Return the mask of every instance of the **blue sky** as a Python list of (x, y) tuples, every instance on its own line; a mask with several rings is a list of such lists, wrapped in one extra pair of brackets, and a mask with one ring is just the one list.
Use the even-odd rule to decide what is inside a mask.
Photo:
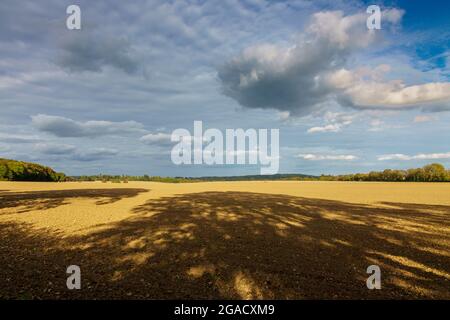
[[(193, 129), (194, 120), (202, 120), (206, 128), (278, 128), (280, 132), (280, 173), (305, 173), (310, 174), (363, 172), (388, 168), (407, 168), (437, 162), (450, 166), (450, 1), (308, 1), (225, 0), (221, 1), (76, 1), (21, 1), (3, 0), (0, 4), (0, 157), (40, 162), (72, 175), (105, 173), (116, 174), (144, 174), (170, 176), (240, 175), (260, 173), (257, 166), (240, 166), (174, 165), (170, 158), (171, 145), (167, 138), (175, 128)], [(66, 7), (71, 4), (79, 4), (82, 14), (82, 30), (66, 29)], [(372, 3), (382, 7), (381, 30), (368, 31), (366, 7)]]

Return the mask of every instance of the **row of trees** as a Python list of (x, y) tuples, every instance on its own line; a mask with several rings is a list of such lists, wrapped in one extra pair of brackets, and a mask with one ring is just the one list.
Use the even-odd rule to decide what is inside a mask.
[(118, 183), (122, 182), (126, 183), (129, 181), (144, 181), (165, 182), (175, 183), (186, 182), (194, 182), (198, 180), (188, 178), (176, 177), (165, 177), (144, 175), (142, 176), (117, 175), (112, 175), (98, 174), (100, 175), (83, 176), (79, 176), (69, 177), (65, 180), (70, 181), (94, 181), (111, 182)]
[(15, 181), (65, 181), (66, 177), (64, 173), (59, 173), (48, 167), (47, 167), (33, 163), (4, 159), (0, 159), (0, 180)]
[(433, 163), (420, 168), (404, 170), (394, 170), (388, 169), (379, 172), (375, 171), (368, 173), (361, 173), (335, 176), (325, 175), (320, 176), (320, 180), (349, 181), (388, 181), (399, 182), (403, 181), (420, 182), (446, 182), (450, 181), (450, 170), (448, 170), (442, 165), (437, 163)]
[(268, 176), (247, 176), (225, 177), (206, 177), (194, 178), (172, 177), (148, 176), (149, 175), (137, 176), (115, 175), (99, 175), (72, 177), (71, 179), (77, 181), (102, 181), (107, 182), (150, 181), (175, 183), (186, 182), (211, 181), (265, 180), (312, 180), (335, 181), (374, 181), (397, 182), (407, 181), (414, 182), (450, 182), (450, 171), (440, 164), (434, 163), (420, 168), (404, 170), (395, 170), (387, 169), (383, 171), (373, 171), (369, 173), (362, 173), (342, 175), (323, 175), (319, 177), (293, 174), (283, 174)]
[(259, 180), (263, 179), (278, 180), (313, 180), (336, 181), (385, 181), (400, 182), (404, 181), (419, 182), (450, 182), (450, 170), (447, 170), (443, 165), (436, 163), (430, 164), (420, 168), (404, 170), (395, 170), (387, 169), (383, 171), (373, 171), (369, 173), (362, 173), (343, 175), (323, 175), (319, 177), (300, 175), (287, 175), (259, 176), (225, 177), (184, 178), (182, 177), (165, 177), (144, 175), (140, 176), (116, 175), (99, 175), (68, 177), (63, 173), (59, 173), (48, 167), (37, 164), (0, 158), (0, 180), (17, 181), (98, 181), (108, 182), (149, 181), (176, 183), (187, 182), (226, 180)]

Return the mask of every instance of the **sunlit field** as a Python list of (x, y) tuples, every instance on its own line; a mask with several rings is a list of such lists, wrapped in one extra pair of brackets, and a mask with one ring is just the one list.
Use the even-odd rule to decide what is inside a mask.
[[(0, 182), (0, 298), (19, 299), (55, 298), (68, 299), (79, 298), (180, 299), (371, 299), (375, 298), (398, 299), (435, 298), (450, 299), (450, 183), (292, 182), (262, 182), (219, 182), (174, 184), (147, 182), (134, 182), (117, 184), (96, 182), (70, 183), (40, 183)], [(73, 264), (81, 266), (82, 290), (68, 290), (66, 286), (66, 267)], [(382, 290), (368, 290), (366, 283), (368, 265), (380, 265)]]

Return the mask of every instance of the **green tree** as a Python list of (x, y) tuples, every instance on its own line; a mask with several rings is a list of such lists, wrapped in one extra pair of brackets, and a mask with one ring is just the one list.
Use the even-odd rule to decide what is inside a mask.
[(433, 164), (427, 165), (423, 167), (424, 174), (425, 178), (425, 182), (426, 181), (432, 182), (447, 181), (447, 172), (445, 168), (442, 164), (434, 163)]

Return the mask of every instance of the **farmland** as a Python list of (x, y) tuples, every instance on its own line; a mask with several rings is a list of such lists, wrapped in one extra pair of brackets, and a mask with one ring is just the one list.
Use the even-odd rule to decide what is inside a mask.
[[(117, 184), (96, 182), (45, 183), (41, 182), (0, 182), (0, 297), (10, 299), (75, 299), (80, 298), (179, 299), (367, 299), (380, 298), (385, 299), (450, 298), (450, 183), (407, 183), (312, 181), (244, 181), (240, 182), (205, 182), (174, 184), (151, 182), (133, 182)], [(79, 290), (68, 290), (66, 286), (66, 267), (77, 264), (81, 269), (83, 287)], [(378, 265), (381, 270), (382, 290), (368, 290), (366, 285), (368, 265)]]

